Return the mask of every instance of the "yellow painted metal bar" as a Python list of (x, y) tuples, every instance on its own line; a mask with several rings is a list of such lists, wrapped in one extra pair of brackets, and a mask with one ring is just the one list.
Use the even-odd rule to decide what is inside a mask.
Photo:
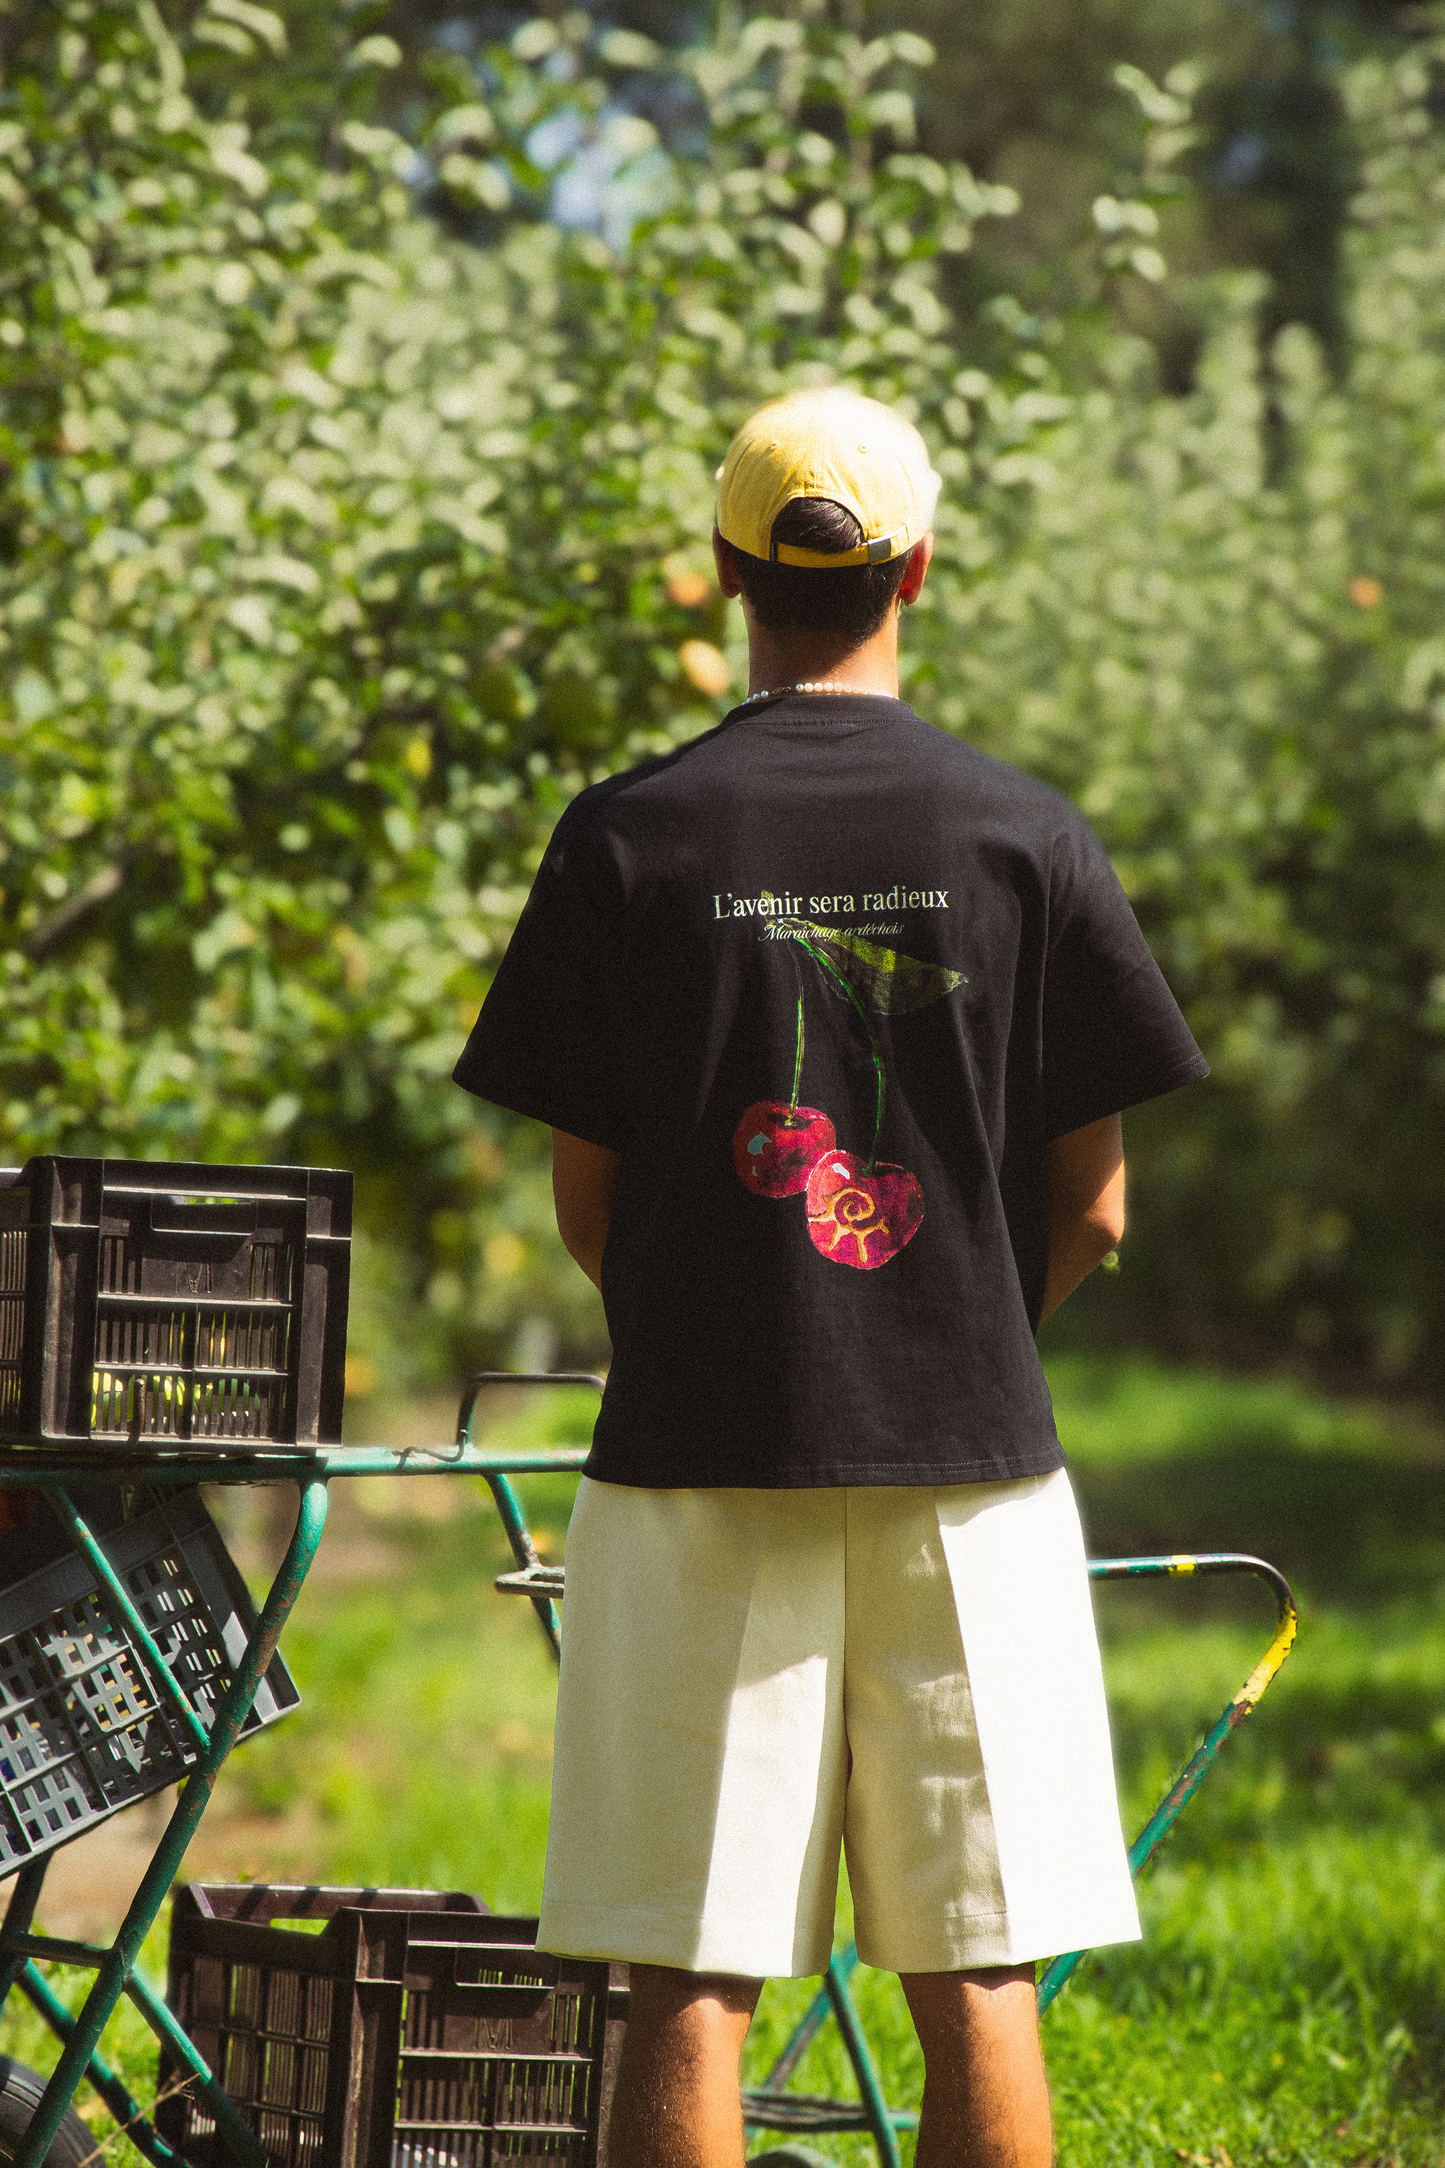
[[(1234, 1731), (1250, 1716), (1293, 1647), (1298, 1627), (1297, 1605), (1286, 1578), (1272, 1564), (1245, 1554), (1178, 1554), (1088, 1562), (1090, 1578), (1111, 1580), (1188, 1575), (1206, 1576), (1247, 1574), (1267, 1582), (1275, 1596), (1278, 1613), (1275, 1631), (1263, 1656), (1178, 1775), (1128, 1850), (1129, 1866), (1136, 1879)], [(1054, 1958), (1038, 1981), (1038, 2006), (1041, 2011), (1054, 1999), (1087, 1952), (1075, 1951)]]

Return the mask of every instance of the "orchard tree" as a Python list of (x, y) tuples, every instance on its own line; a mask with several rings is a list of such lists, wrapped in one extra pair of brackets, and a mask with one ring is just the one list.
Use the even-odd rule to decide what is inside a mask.
[[(950, 318), (950, 270), (1013, 197), (917, 150), (913, 88), (930, 50), (909, 31), (873, 39), (818, 12), (736, 19), (682, 54), (568, 14), (417, 79), (405, 136), (377, 122), (399, 50), (363, 11), (337, 50), (333, 124), (302, 126), (283, 18), (250, 0), (67, 0), (0, 21), (0, 740), (9, 809), (0, 868), (0, 1113), (8, 1148), (343, 1160), (360, 1171), (367, 1255), (359, 1346), (392, 1315), (389, 1360), (437, 1364), (597, 1335), (596, 1305), (551, 1233), (542, 1139), (469, 1103), (446, 1081), (559, 810), (587, 782), (708, 728), (742, 687), (740, 633), (708, 576), (713, 473), (738, 419), (794, 382), (846, 378), (914, 413), (946, 480), (935, 565), (908, 637), (908, 687), (923, 713), (1058, 782), (1096, 822), (1215, 1067), (1215, 1081), (1131, 1125), (1139, 1204), (1122, 1275), (1089, 1295), (1095, 1327), (1252, 1334), (1406, 1375), (1440, 1374), (1444, 974), (1440, 413), (1445, 406), (1444, 153), (1431, 121), (1436, 46), (1357, 68), (1346, 83), (1364, 180), (1348, 233), (1348, 372), (1333, 376), (1309, 333), (1289, 327), (1260, 355), (1258, 281), (1171, 289), (1200, 319), (1201, 364), (1186, 396), (1161, 393), (1133, 297), (1169, 286), (1158, 228), (1192, 138), (1191, 73), (1120, 75), (1137, 127), (1135, 169), (1093, 204), (1078, 308), (1052, 320), (1004, 295)], [(673, 98), (700, 117), (692, 145), (641, 117)]]
[[(559, 810), (590, 779), (705, 728), (725, 704), (739, 658), (704, 570), (714, 467), (747, 406), (803, 371), (849, 370), (971, 427), (932, 274), (1008, 196), (913, 153), (906, 76), (929, 52), (906, 34), (870, 42), (789, 21), (755, 20), (686, 63), (711, 132), (694, 167), (652, 173), (655, 213), (622, 248), (547, 221), (548, 145), (602, 147), (614, 188), (656, 148), (652, 131), (611, 101), (616, 74), (653, 63), (651, 47), (577, 17), (524, 24), (465, 97), (429, 115), (419, 143), (344, 114), (320, 163), (303, 147), (260, 156), (240, 99), (217, 96), (217, 53), (260, 70), (285, 54), (284, 22), (252, 0), (219, 0), (167, 17), (147, 0), (67, 0), (10, 37), (0, 107), (0, 675), (8, 808), (0, 912), (7, 999), (0, 1045), (0, 1115), (13, 1153), (62, 1148), (234, 1158), (337, 1154), (372, 1175), (371, 1223), (413, 1256), (430, 1219), (438, 1301), (496, 1322), (558, 1305), (557, 1250), (541, 1233), (540, 1183), (517, 1181), (447, 1076)], [(364, 36), (349, 57), (352, 76), (389, 64), (387, 40)], [(483, 1195), (483, 1248), (464, 1209)]]

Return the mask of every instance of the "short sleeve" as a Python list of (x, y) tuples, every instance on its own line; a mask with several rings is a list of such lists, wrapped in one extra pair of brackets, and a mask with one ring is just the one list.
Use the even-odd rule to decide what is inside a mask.
[(1046, 1133), (1052, 1139), (1208, 1075), (1207, 1065), (1145, 940), (1101, 845), (1083, 820), (1057, 841), (1051, 890), (1049, 942), (1044, 981), (1042, 1032), (1043, 1086)]
[(623, 1150), (628, 1128), (622, 1058), (626, 990), (621, 954), (621, 904), (598, 851), (568, 815), (558, 827), (453, 1077), (472, 1094), (609, 1149)]

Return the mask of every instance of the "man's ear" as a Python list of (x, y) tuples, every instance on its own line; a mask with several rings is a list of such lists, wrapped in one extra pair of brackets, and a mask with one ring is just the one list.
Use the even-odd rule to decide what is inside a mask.
[(741, 594), (742, 586), (733, 546), (722, 537), (718, 529), (714, 527), (712, 535), (712, 544), (719, 585), (725, 597), (734, 598)]
[(923, 586), (934, 549), (934, 536), (930, 530), (911, 551), (898, 593), (899, 604), (906, 607), (915, 601)]

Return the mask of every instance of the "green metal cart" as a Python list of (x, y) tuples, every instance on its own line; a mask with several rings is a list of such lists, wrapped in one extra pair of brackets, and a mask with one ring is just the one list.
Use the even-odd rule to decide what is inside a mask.
[[(800, 2136), (866, 2131), (872, 2136), (882, 2168), (902, 2168), (897, 2134), (917, 2127), (917, 2112), (891, 2108), (851, 1992), (850, 1981), (859, 1959), (852, 1943), (833, 1956), (821, 1986), (761, 2085), (744, 2093), (745, 2127)], [(1276, 1601), (1276, 1625), (1264, 1654), (1171, 1784), (1128, 1850), (1130, 1870), (1136, 1879), (1232, 1735), (1251, 1714), (1288, 1655), (1297, 1632), (1298, 1610), (1286, 1578), (1268, 1562), (1244, 1554), (1212, 1553), (1091, 1560), (1089, 1576), (1098, 1581), (1246, 1576), (1264, 1581)], [(499, 1591), (531, 1597), (555, 1654), (560, 1647), (556, 1606), (565, 1592), (565, 1567), (539, 1561), (505, 1472), (488, 1474), (517, 1562), (517, 1570), (497, 1579)], [(831, 2016), (837, 2025), (860, 2093), (857, 2102), (836, 2101), (786, 2090), (810, 2044)], [(1079, 1951), (1059, 1955), (1043, 1970), (1038, 1983), (1038, 2009), (1047, 2008), (1087, 1953)], [(459, 1411), (458, 1445), (468, 1438), (477, 1399), (484, 1388), (504, 1381), (503, 1374), (483, 1373), (469, 1383)], [(586, 1456), (582, 1452), (554, 1457), (552, 1467), (579, 1466)], [(757, 2157), (776, 2160), (781, 2168), (790, 2155), (788, 2150)]]
[[(585, 1449), (489, 1454), (471, 1443), (477, 1404), (490, 1386), (603, 1385), (593, 1375), (485, 1373), (469, 1381), (452, 1445), (425, 1452), (332, 1446), (218, 1455), (175, 1445), (134, 1451), (112, 1446), (101, 1455), (69, 1453), (51, 1446), (0, 1446), (0, 1492), (39, 1492), (59, 1520), (149, 1680), (188, 1740), (188, 1768), (172, 1814), (116, 1937), (108, 1949), (33, 1932), (47, 1861), (20, 1867), (0, 1935), (0, 1982), (26, 1995), (64, 2044), (17, 2153), (14, 2168), (41, 2168), (76, 2088), (87, 2078), (155, 2168), (185, 2168), (99, 2052), (100, 2035), (122, 1996), (128, 1996), (194, 2086), (243, 2168), (265, 2168), (267, 2156), (167, 2006), (137, 1971), (139, 1955), (264, 1679), (323, 1535), (331, 1481), (357, 1476), (439, 1474), (484, 1478), (492, 1491), (517, 1564), (496, 1585), (531, 1601), (554, 1653), (560, 1646), (558, 1604), (565, 1590), (564, 1570), (539, 1559), (512, 1478), (531, 1473), (581, 1472)], [(158, 1484), (173, 1492), (197, 1485), (296, 1485), (300, 1509), (285, 1555), (245, 1644), (233, 1652), (229, 1685), (208, 1723), (199, 1713), (82, 1508), (98, 1486)], [(917, 2118), (890, 2107), (849, 1989), (857, 1951), (835, 1954), (822, 1987), (762, 2085), (745, 2095), (748, 2127), (800, 2136), (848, 2130), (870, 2132), (884, 2168), (897, 2168), (899, 2134)], [(1261, 1560), (1229, 1554), (1093, 1561), (1089, 1570), (1098, 1579), (1248, 1574), (1265, 1580), (1277, 1600), (1278, 1625), (1264, 1656), (1175, 1780), (1129, 1851), (1137, 1875), (1231, 1735), (1252, 1711), (1289, 1651), (1297, 1623), (1294, 1602), (1283, 1576)], [(857, 2103), (803, 2097), (786, 2089), (810, 2042), (831, 2015), (840, 2030), (860, 2090)], [(95, 1983), (73, 2019), (38, 1969), (47, 1960), (93, 1970)], [(1039, 1981), (1041, 2008), (1056, 1995), (1084, 1953), (1057, 1957)]]

